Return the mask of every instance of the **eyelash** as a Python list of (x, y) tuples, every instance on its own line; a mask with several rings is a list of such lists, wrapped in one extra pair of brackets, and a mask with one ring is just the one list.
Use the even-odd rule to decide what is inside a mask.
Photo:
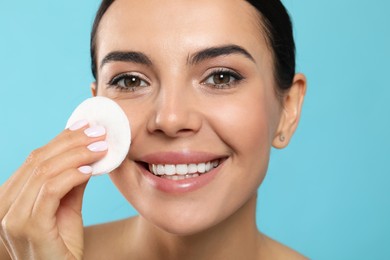
[[(149, 82), (144, 79), (140, 76), (136, 74), (132, 73), (124, 73), (126, 74), (121, 74), (116, 76), (110, 80), (107, 84), (110, 87), (112, 87), (119, 90), (124, 91), (134, 92), (138, 88), (142, 88), (150, 85)], [(133, 79), (138, 80), (142, 82), (144, 82), (144, 86), (141, 85), (141, 86), (130, 87), (122, 86), (119, 84), (122, 80), (126, 80), (129, 79)]]
[[(231, 88), (235, 85), (239, 83), (243, 80), (244, 80), (244, 77), (238, 73), (230, 69), (222, 68), (218, 68), (211, 72), (201, 83), (201, 84), (209, 86), (218, 89), (224, 89)], [(210, 79), (215, 81), (215, 78), (211, 78), (216, 76), (219, 74), (220, 76), (222, 73), (223, 75), (234, 79), (230, 79), (228, 83), (210, 83), (206, 82)]]
[[(213, 88), (220, 89), (226, 89), (231, 88), (235, 85), (241, 82), (244, 78), (243, 76), (236, 72), (230, 69), (222, 68), (218, 68), (211, 72), (201, 83), (203, 85), (209, 86)], [(112, 87), (121, 91), (127, 91), (134, 92), (138, 88), (142, 88), (150, 85), (148, 81), (137, 75), (133, 73), (127, 73), (121, 74), (116, 76), (110, 80), (107, 84), (110, 87)], [(131, 87), (121, 86), (120, 82), (128, 79), (139, 80), (140, 82), (144, 82), (144, 86), (139, 86)], [(216, 78), (211, 78), (218, 75), (222, 75), (223, 73), (224, 77), (220, 79), (223, 80), (225, 76), (230, 78), (228, 83), (211, 83), (207, 82), (210, 78), (213, 82)]]

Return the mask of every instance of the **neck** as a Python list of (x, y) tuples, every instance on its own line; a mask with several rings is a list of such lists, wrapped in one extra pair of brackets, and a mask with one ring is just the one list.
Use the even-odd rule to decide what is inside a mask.
[(261, 236), (257, 229), (255, 213), (257, 196), (255, 195), (234, 214), (217, 225), (194, 235), (182, 236), (171, 234), (155, 227), (141, 217), (138, 218), (136, 235), (137, 239), (137, 251), (146, 259), (249, 259), (258, 254), (261, 240)]

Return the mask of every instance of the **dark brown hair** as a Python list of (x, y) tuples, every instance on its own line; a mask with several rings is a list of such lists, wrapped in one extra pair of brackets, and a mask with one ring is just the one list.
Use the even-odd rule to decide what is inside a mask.
[[(261, 24), (266, 35), (266, 38), (273, 56), (274, 64), (274, 76), (276, 83), (278, 93), (291, 87), (295, 71), (295, 46), (292, 25), (290, 17), (286, 9), (279, 0), (258, 0), (254, 1), (248, 0), (247, 2), (256, 8), (261, 18)], [(97, 33), (99, 24), (103, 16), (111, 5), (116, 0), (103, 0), (98, 10), (92, 27), (90, 47), (91, 55), (91, 67), (94, 78), (97, 79), (97, 62), (96, 57)]]

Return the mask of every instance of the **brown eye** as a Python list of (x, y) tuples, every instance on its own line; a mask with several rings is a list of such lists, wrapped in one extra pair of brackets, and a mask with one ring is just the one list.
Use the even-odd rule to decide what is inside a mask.
[(137, 89), (149, 86), (149, 83), (145, 80), (140, 77), (142, 76), (138, 76), (133, 74), (124, 74), (117, 76), (108, 83), (109, 86), (125, 91), (136, 91)]
[(222, 84), (226, 84), (230, 83), (232, 77), (230, 73), (226, 72), (220, 72), (215, 74), (214, 73), (213, 79), (214, 83), (219, 85)]
[(132, 76), (130, 76), (123, 79), (123, 85), (127, 88), (132, 88), (139, 87), (141, 84), (141, 79), (138, 77)]
[(240, 82), (243, 78), (241, 75), (236, 72), (229, 69), (218, 69), (218, 70), (211, 73), (202, 83), (202, 84), (215, 88), (220, 89), (232, 87), (234, 85)]

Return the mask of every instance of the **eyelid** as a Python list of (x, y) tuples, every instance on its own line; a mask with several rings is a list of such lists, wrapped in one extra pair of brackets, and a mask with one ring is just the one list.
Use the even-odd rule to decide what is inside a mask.
[(243, 77), (240, 73), (235, 70), (229, 68), (223, 67), (217, 67), (209, 69), (207, 73), (206, 74), (205, 79), (213, 75), (213, 74), (220, 73), (229, 73), (238, 78), (243, 78)]
[(150, 85), (150, 82), (147, 77), (142, 74), (143, 73), (133, 72), (124, 72), (126, 73), (121, 73), (114, 76), (108, 81), (106, 85), (111, 86), (113, 86), (117, 84), (118, 82), (126, 77), (137, 77), (144, 81), (149, 85)]
[[(244, 76), (235, 70), (229, 68), (221, 67), (215, 67), (217, 68), (212, 68), (210, 72), (208, 72), (201, 82), (201, 84), (206, 85), (212, 85), (206, 82), (209, 78), (216, 74), (221, 73), (228, 73), (233, 77), (235, 78), (235, 81), (231, 83), (223, 84), (226, 85), (233, 85), (238, 83), (245, 79)], [(214, 84), (217, 85), (219, 84)], [(222, 85), (221, 83), (220, 85)]]

